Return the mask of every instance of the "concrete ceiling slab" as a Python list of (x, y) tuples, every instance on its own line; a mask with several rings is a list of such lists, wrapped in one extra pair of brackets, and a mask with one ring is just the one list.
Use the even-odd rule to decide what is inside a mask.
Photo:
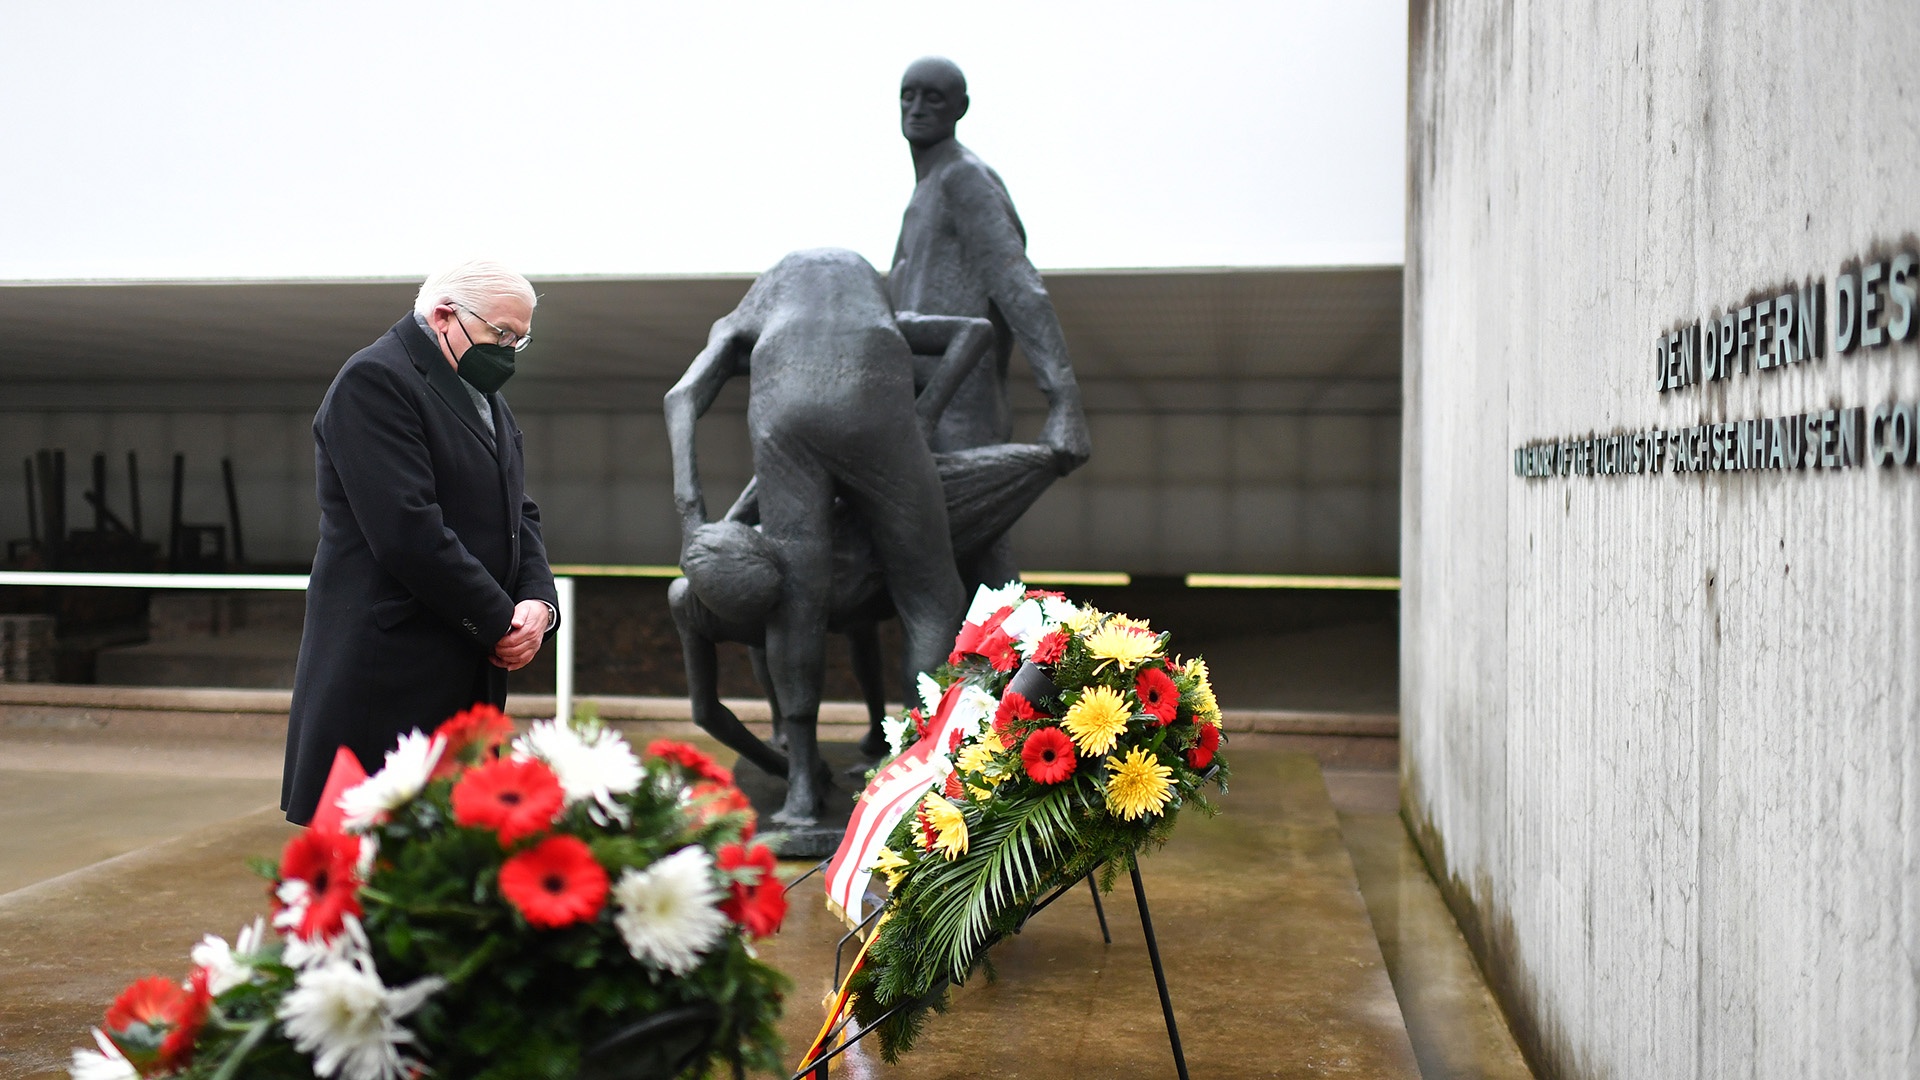
[[(1102, 271), (1056, 271), (1045, 275), (1091, 408), (1165, 404), (1175, 409), (1228, 407), (1265, 394), (1285, 409), (1339, 409), (1343, 400), (1369, 410), (1399, 406), (1401, 277), (1400, 267), (1343, 268)], [(138, 397), (174, 386), (181, 395), (215, 384), (299, 384), (301, 396), (330, 379), (343, 360), (408, 312), (416, 281), (212, 281), (208, 282), (34, 283), (0, 285), (0, 386), (70, 400), (75, 384), (94, 384), (107, 402), (116, 385)], [(602, 380), (658, 389), (670, 384), (704, 344), (711, 323), (734, 307), (753, 276), (540, 279), (534, 344), (523, 356), (515, 393), (575, 391)]]

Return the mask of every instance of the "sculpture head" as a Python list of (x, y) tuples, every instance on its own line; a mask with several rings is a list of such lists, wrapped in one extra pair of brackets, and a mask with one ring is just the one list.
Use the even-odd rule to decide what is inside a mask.
[(911, 63), (902, 78), (900, 93), (901, 127), (903, 136), (917, 149), (932, 146), (954, 137), (957, 123), (966, 113), (969, 105), (964, 74), (953, 62), (942, 57), (926, 57)]
[(683, 572), (695, 596), (713, 613), (734, 624), (749, 625), (757, 624), (780, 599), (784, 570), (778, 551), (758, 530), (737, 521), (724, 520), (700, 526), (690, 537), (682, 559)]

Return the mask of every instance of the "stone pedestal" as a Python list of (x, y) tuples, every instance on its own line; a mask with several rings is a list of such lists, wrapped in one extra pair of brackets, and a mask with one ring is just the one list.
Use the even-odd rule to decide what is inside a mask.
[(732, 766), (737, 784), (749, 799), (760, 820), (757, 838), (768, 845), (780, 858), (817, 860), (832, 855), (837, 849), (858, 795), (865, 787), (865, 773), (875, 762), (863, 756), (856, 742), (822, 742), (818, 744), (822, 762), (828, 767), (830, 782), (824, 793), (818, 824), (806, 828), (784, 829), (775, 826), (772, 815), (783, 807), (788, 788), (787, 780), (769, 773), (744, 758), (736, 759)]

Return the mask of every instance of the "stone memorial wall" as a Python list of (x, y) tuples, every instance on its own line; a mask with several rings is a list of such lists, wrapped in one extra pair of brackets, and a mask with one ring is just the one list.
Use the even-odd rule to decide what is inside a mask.
[(1624, 2), (1534, 6), (1477, 2), (1412, 4), (1403, 513), (1403, 795), (1406, 814), (1541, 1075), (1685, 1078), (1915, 1075), (1920, 1056), (1920, 471), (1914, 467), (1920, 362), (1913, 308), (1920, 196), (1920, 21), (1907, 0), (1838, 5)]

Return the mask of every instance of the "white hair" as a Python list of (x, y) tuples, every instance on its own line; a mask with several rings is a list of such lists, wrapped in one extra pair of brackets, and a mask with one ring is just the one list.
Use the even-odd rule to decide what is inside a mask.
[(530, 308), (537, 304), (536, 294), (525, 277), (496, 262), (477, 258), (434, 273), (424, 281), (417, 295), (414, 310), (423, 318), (429, 317), (434, 308), (442, 304), (455, 305), (476, 313), (491, 305), (491, 301), (504, 296), (516, 295), (524, 299)]

